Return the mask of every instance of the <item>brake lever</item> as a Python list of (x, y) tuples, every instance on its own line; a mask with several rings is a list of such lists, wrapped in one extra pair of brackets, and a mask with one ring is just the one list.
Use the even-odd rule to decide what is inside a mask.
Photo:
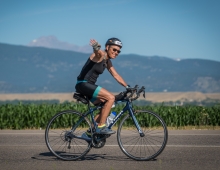
[(138, 94), (139, 96), (141, 92), (143, 92), (143, 96), (145, 99), (145, 87), (143, 85), (139, 91), (138, 90)]
[(135, 85), (134, 89), (138, 89), (138, 85)]

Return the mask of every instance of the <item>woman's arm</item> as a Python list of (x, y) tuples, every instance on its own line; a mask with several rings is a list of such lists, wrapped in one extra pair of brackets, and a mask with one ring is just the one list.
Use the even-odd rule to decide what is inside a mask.
[(125, 87), (127, 86), (127, 84), (123, 79), (116, 71), (113, 66), (111, 60), (108, 60), (107, 67), (107, 68), (110, 73), (116, 80), (116, 81)]

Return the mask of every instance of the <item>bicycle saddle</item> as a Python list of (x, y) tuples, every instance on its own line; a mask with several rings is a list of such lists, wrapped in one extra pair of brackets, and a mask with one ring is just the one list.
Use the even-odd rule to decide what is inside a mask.
[(73, 98), (77, 100), (78, 101), (80, 101), (84, 104), (88, 104), (89, 102), (89, 101), (85, 96), (81, 94), (76, 92), (75, 94), (74, 92)]

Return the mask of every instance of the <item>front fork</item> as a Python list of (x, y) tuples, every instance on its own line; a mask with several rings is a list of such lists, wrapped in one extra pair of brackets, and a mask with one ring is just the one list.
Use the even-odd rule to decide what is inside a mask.
[(131, 103), (127, 103), (128, 107), (129, 114), (131, 117), (139, 133), (141, 137), (144, 137), (145, 135), (142, 130), (141, 127), (140, 127), (138, 122), (134, 114), (134, 111), (131, 105)]

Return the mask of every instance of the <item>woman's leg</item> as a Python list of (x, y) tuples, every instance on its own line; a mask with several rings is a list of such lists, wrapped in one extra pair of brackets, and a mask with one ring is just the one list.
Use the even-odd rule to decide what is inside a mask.
[(99, 113), (95, 118), (99, 126), (105, 124), (107, 117), (108, 116), (112, 106), (115, 100), (115, 96), (111, 93), (105, 89), (99, 86), (85, 82), (82, 82), (76, 85), (76, 90), (81, 93), (87, 96), (91, 96), (91, 97), (90, 101), (95, 104), (97, 103), (104, 102), (106, 103), (100, 111), (100, 115)]
[(100, 113), (99, 114), (95, 116), (95, 119), (99, 126), (103, 125), (103, 123), (104, 125), (108, 116), (112, 106), (115, 100), (115, 96), (111, 93), (106, 90), (107, 89), (101, 88), (99, 92), (98, 91), (97, 100), (93, 102), (95, 104), (101, 102), (105, 102), (106, 100), (106, 102), (102, 109), (100, 109)]
[(94, 118), (97, 123), (100, 123), (100, 119), (101, 117), (100, 116), (101, 112), (101, 108), (99, 112), (95, 117), (96, 118)]

